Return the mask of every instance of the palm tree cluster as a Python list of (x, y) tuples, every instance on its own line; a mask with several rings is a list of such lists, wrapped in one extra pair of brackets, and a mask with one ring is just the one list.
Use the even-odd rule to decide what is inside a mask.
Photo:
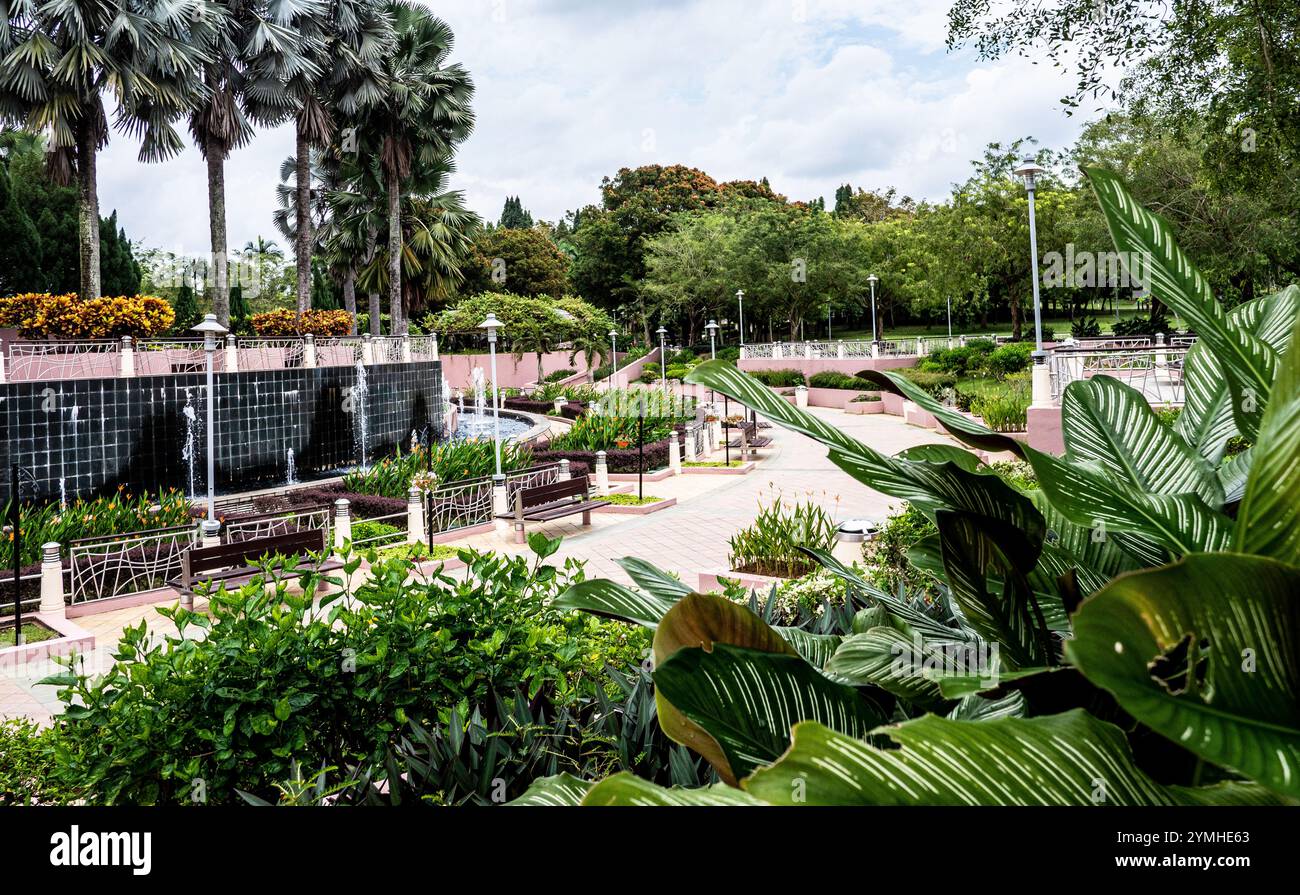
[(371, 330), (378, 333), (381, 292), (387, 292), (393, 333), (402, 331), (412, 311), (450, 291), (460, 280), (458, 264), (478, 219), (465, 209), (462, 194), (447, 189), (456, 147), (473, 129), (473, 83), (464, 67), (449, 62), (454, 39), (450, 28), (426, 10), (401, 0), (23, 0), (0, 0), (0, 124), (46, 135), (50, 176), (78, 186), (82, 298), (100, 295), (96, 155), (110, 140), (109, 111), (118, 131), (141, 141), (140, 161), (160, 161), (176, 155), (184, 145), (176, 126), (183, 118), (207, 165), (214, 311), (224, 325), (230, 321), (224, 166), (232, 151), (248, 143), (256, 129), (293, 124), (297, 150), (282, 172), (280, 228), (294, 245), (298, 311), (310, 309), (313, 254), (324, 260), (342, 287), (349, 311), (355, 312), (357, 285), (370, 292)]

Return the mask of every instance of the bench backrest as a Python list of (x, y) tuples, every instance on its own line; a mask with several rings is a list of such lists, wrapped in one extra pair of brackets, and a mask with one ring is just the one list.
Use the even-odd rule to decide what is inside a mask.
[(195, 575), (205, 572), (237, 566), (250, 565), (265, 555), (280, 555), (291, 557), (323, 552), (326, 545), (326, 532), (322, 529), (309, 529), (281, 535), (253, 539), (209, 547), (195, 547), (186, 551), (182, 559), (182, 577), (189, 583)]
[(522, 512), (534, 507), (555, 503), (567, 497), (579, 497), (585, 499), (590, 491), (588, 476), (582, 475), (570, 479), (536, 487), (519, 489), (516, 494), (516, 512)]

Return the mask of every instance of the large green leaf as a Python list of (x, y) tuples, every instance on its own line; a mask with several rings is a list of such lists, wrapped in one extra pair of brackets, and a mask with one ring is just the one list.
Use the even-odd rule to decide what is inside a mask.
[(979, 640), (978, 635), (973, 631), (948, 625), (905, 601), (878, 589), (851, 568), (845, 565), (829, 553), (805, 548), (801, 551), (810, 556), (828, 571), (840, 578), (861, 597), (887, 609), (890, 615), (927, 639), (943, 640)]
[(1075, 638), (1066, 646), (1069, 657), (1091, 682), (1108, 690), (1131, 716), (1201, 757), (1227, 767), (1291, 797), (1300, 795), (1300, 569), (1267, 558), (1222, 553), (1189, 556), (1175, 565), (1123, 576), (1084, 603), (1075, 616)]
[(1248, 437), (1254, 437), (1276, 373), (1277, 355), (1269, 345), (1242, 326), (1234, 325), (1213, 295), (1206, 280), (1177, 245), (1167, 223), (1138, 204), (1118, 176), (1104, 169), (1084, 166), (1083, 172), (1092, 184), (1121, 258), (1132, 274), (1189, 324), (1222, 366), (1232, 397), (1232, 410), (1239, 429)]
[[(1300, 567), (1300, 335), (1292, 335), (1291, 346), (1284, 359), (1251, 456), (1247, 484), (1238, 512), (1236, 549), (1241, 552), (1270, 556)], [(1300, 334), (1300, 317), (1295, 330)]]
[[(820, 677), (779, 634), (747, 608), (724, 598), (708, 595), (690, 594), (680, 600), (662, 619), (656, 630), (653, 644), (657, 679), (659, 670), (682, 649), (712, 651), (719, 644), (732, 645), (755, 651), (780, 654), (797, 658), (799, 663)], [(656, 686), (655, 699), (661, 728), (668, 737), (701, 755), (715, 768), (723, 781), (735, 785), (739, 777), (732, 768), (726, 750), (710, 732), (680, 711), (666, 695), (663, 686)]]
[(730, 774), (724, 777), (728, 782), (776, 759), (788, 748), (791, 728), (800, 721), (815, 720), (847, 735), (860, 737), (885, 720), (879, 709), (865, 701), (855, 688), (830, 681), (801, 658), (714, 643), (711, 651), (692, 647), (678, 651), (669, 660), (657, 666), (653, 676), (657, 691), (688, 719), (701, 727), (723, 748)]
[(1163, 495), (1144, 492), (1112, 479), (1107, 470), (1096, 461), (1072, 462), (1026, 447), (1026, 457), (1034, 469), (1045, 496), (1062, 516), (1075, 524), (1091, 528), (1104, 536), (1127, 533), (1147, 538), (1177, 555), (1225, 549), (1232, 537), (1233, 521), (1194, 495)]
[(1096, 461), (1113, 478), (1134, 489), (1160, 494), (1197, 494), (1211, 507), (1220, 507), (1224, 501), (1223, 490), (1210, 464), (1157, 416), (1141, 392), (1108, 375), (1072, 382), (1065, 390), (1062, 400), (1062, 424), (1067, 462)]
[(830, 459), (856, 479), (888, 495), (907, 500), (928, 513), (945, 508), (958, 509), (1004, 521), (1025, 531), (1031, 542), (1040, 541), (1044, 528), (1040, 514), (1025, 497), (996, 477), (972, 473), (951, 461), (938, 463), (889, 457), (854, 439), (814, 415), (796, 408), (751, 377), (721, 360), (697, 366), (687, 377), (688, 382), (704, 385), (731, 397), (785, 427), (813, 438), (828, 446)]
[[(1174, 429), (1213, 465), (1222, 460), (1227, 442), (1239, 432), (1234, 416), (1230, 389), (1221, 364), (1208, 343), (1198, 342), (1186, 354), (1183, 366), (1185, 404)], [(1254, 334), (1282, 357), (1287, 351), (1296, 319), (1300, 314), (1300, 286), (1291, 286), (1281, 292), (1250, 301), (1232, 310), (1228, 316), (1230, 324)]]
[(607, 579), (591, 579), (574, 585), (556, 598), (554, 604), (557, 608), (578, 610), (618, 620), (631, 622), (655, 629), (663, 617), (675, 605), (676, 600), (637, 591)]
[(994, 453), (1009, 452), (1017, 456), (1022, 456), (1022, 443), (1013, 437), (995, 431), (965, 415), (942, 404), (919, 386), (897, 373), (881, 371), (864, 371), (864, 376), (888, 391), (905, 397), (931, 414), (946, 430), (963, 443)]
[(571, 807), (579, 805), (593, 786), (592, 782), (584, 781), (564, 772), (564, 774), (539, 779), (534, 781), (523, 795), (507, 804), (508, 806), (531, 807)]
[(624, 771), (592, 786), (581, 804), (586, 807), (751, 807), (765, 805), (761, 801), (736, 788), (721, 784), (701, 789), (663, 788)]
[[(990, 664), (986, 654), (989, 648), (983, 641), (926, 639), (914, 634), (909, 635), (892, 627), (879, 626), (845, 639), (827, 666), (827, 670), (846, 682), (861, 686), (872, 685), (926, 708), (934, 708), (946, 701), (940, 689), (940, 681), (947, 675), (967, 675), (973, 666)], [(984, 682), (987, 690), (998, 685), (996, 668)]]
[[(1051, 635), (1036, 595), (1030, 587), (1026, 576), (1037, 564), (1038, 551), (1031, 548), (1020, 531), (993, 521), (974, 517), (969, 514), (941, 511), (937, 515), (943, 560), (950, 591), (967, 624), (987, 640), (998, 644), (1013, 667), (1049, 665), (1056, 663)], [(998, 592), (990, 592), (989, 581), (991, 577), (1000, 583)]]
[(892, 739), (900, 748), (882, 749), (811, 722), (795, 727), (793, 747), (774, 765), (758, 770), (743, 782), (744, 790), (766, 802), (781, 805), (867, 806), (876, 805), (1083, 805), (1277, 804), (1276, 796), (1251, 784), (1229, 784), (1198, 789), (1158, 785), (1136, 766), (1122, 731), (1078, 709), (1064, 714), (1028, 719), (1010, 717), (983, 721), (957, 721), (931, 716), (875, 731)]
[(661, 600), (672, 603), (692, 592), (693, 589), (678, 579), (648, 562), (639, 558), (627, 557), (616, 561), (628, 575), (636, 586), (645, 592)]

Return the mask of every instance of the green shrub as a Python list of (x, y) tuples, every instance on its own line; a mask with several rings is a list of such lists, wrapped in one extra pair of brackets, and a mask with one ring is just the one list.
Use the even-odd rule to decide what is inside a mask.
[(0, 807), (27, 805), (52, 805), (65, 804), (77, 798), (80, 793), (66, 785), (59, 774), (60, 762), (58, 752), (63, 743), (58, 726), (43, 727), (26, 718), (0, 719)]
[[(405, 499), (413, 484), (423, 485), (427, 472), (431, 471), (440, 485), (488, 477), (495, 473), (495, 446), (491, 440), (456, 440), (434, 445), (431, 463), (427, 458), (427, 450), (421, 445), (414, 451), (382, 459), (369, 468), (348, 474), (343, 480), (345, 490), (355, 493)], [(529, 468), (533, 463), (531, 447), (513, 442), (502, 442), (501, 447), (502, 471), (508, 472)]]
[(695, 364), (698, 359), (695, 353), (686, 349), (682, 349), (670, 355), (667, 361), (669, 366), (685, 366)]
[(803, 547), (829, 551), (835, 546), (837, 528), (830, 515), (820, 506), (811, 502), (799, 502), (788, 507), (778, 500), (765, 507), (761, 506), (752, 525), (737, 532), (730, 540), (730, 565), (735, 571), (778, 577), (793, 578), (808, 574), (815, 566), (798, 548)]
[(547, 451), (609, 451), (662, 441), (667, 438), (672, 429), (671, 420), (664, 418), (647, 418), (643, 420), (637, 417), (587, 413), (578, 419), (568, 431), (550, 440)]
[(546, 376), (542, 381), (544, 383), (552, 383), (559, 382), (570, 377), (577, 375), (578, 371), (572, 368), (567, 369), (562, 369), (554, 371)]
[(464, 580), (447, 576), (407, 583), (412, 567), (400, 559), (378, 563), (375, 580), (357, 589), (349, 599), (326, 600), (324, 613), (280, 582), (270, 595), (256, 582), (232, 594), (212, 594), (207, 615), (196, 615), (181, 608), (159, 610), (178, 625), (179, 635), (160, 637), (142, 625), (124, 630), (116, 663), (102, 675), (65, 674), (53, 680), (68, 706), (60, 726), (69, 759), (56, 771), (60, 781), (100, 804), (215, 803), (235, 803), (237, 789), (274, 800), (276, 783), (292, 777), (295, 766), (340, 768), (381, 760), (410, 721), (426, 727), (482, 712), (493, 719), (501, 696), (565, 708), (613, 691), (604, 666), (628, 670), (641, 663), (649, 634), (551, 607), (555, 597), (583, 574), (571, 560), (561, 568), (543, 564), (560, 543), (533, 536), (534, 558), (461, 552), (472, 571)]
[[(185, 525), (193, 521), (189, 499), (174, 488), (155, 496), (146, 491), (135, 497), (120, 486), (117, 492), (109, 496), (87, 500), (78, 499), (62, 507), (57, 502), (40, 506), (25, 504), (20, 509), (22, 532), (19, 562), (24, 566), (40, 561), (42, 544), (53, 541), (65, 545), (75, 539), (128, 533), (158, 528)], [(12, 539), (3, 536), (0, 541), (0, 567), (12, 568)], [(7, 500), (2, 512), (6, 525), (10, 518), (11, 506)]]
[(671, 380), (683, 380), (690, 371), (691, 367), (683, 365), (671, 364), (666, 369), (667, 378)]
[(990, 375), (1002, 379), (1028, 369), (1031, 363), (1031, 356), (1036, 344), (1027, 342), (1011, 343), (999, 347), (987, 356), (984, 361), (983, 370)]
[(870, 380), (842, 373), (830, 371), (824, 371), (815, 374), (809, 378), (809, 387), (845, 390), (875, 390), (880, 387)]
[(971, 402), (971, 412), (983, 419), (988, 427), (999, 432), (1022, 432), (1026, 430), (1028, 408), (1031, 402), (1031, 390), (1028, 375), (1018, 374), (1007, 379), (1002, 388), (994, 389), (977, 396)]
[(1072, 323), (1071, 330), (1071, 334), (1075, 339), (1100, 337), (1101, 333), (1100, 323), (1095, 318), (1089, 317), (1082, 317)]
[(661, 373), (660, 368), (656, 365), (648, 365), (643, 368), (640, 378), (640, 381), (646, 384), (651, 384), (657, 382), (661, 377)]
[(948, 391), (955, 388), (957, 381), (957, 376), (951, 373), (930, 371), (914, 368), (905, 368), (893, 371), (912, 382), (938, 400), (943, 400)]
[(766, 385), (770, 387), (789, 387), (805, 385), (807, 380), (806, 376), (802, 371), (795, 369), (782, 369), (778, 370), (766, 370), (750, 371), (749, 375)]

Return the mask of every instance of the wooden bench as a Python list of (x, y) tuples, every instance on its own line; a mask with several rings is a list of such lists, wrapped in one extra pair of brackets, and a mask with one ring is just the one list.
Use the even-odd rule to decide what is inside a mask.
[[(196, 587), (205, 583), (239, 586), (247, 583), (264, 572), (257, 562), (264, 557), (276, 557), (273, 565), (279, 568), (295, 568), (312, 554), (325, 554), (327, 547), (325, 529), (311, 529), (268, 537), (257, 538), (209, 547), (191, 547), (181, 555), (181, 576), (166, 583), (179, 591), (185, 608), (192, 608)], [(342, 563), (336, 560), (324, 559), (312, 563), (311, 568), (315, 573), (342, 569)]]
[(516, 543), (525, 543), (525, 524), (531, 521), (548, 521), (582, 513), (584, 526), (591, 526), (591, 512), (595, 509), (609, 505), (608, 501), (592, 500), (589, 496), (590, 489), (588, 476), (582, 475), (568, 480), (531, 488), (521, 488), (516, 492), (513, 513), (500, 516), (514, 521)]
[(746, 420), (740, 426), (734, 427), (740, 431), (738, 438), (729, 443), (730, 447), (738, 449), (742, 452), (742, 457), (746, 451), (751, 455), (755, 455), (758, 449), (770, 446), (772, 439), (767, 436), (759, 436), (756, 422)]

